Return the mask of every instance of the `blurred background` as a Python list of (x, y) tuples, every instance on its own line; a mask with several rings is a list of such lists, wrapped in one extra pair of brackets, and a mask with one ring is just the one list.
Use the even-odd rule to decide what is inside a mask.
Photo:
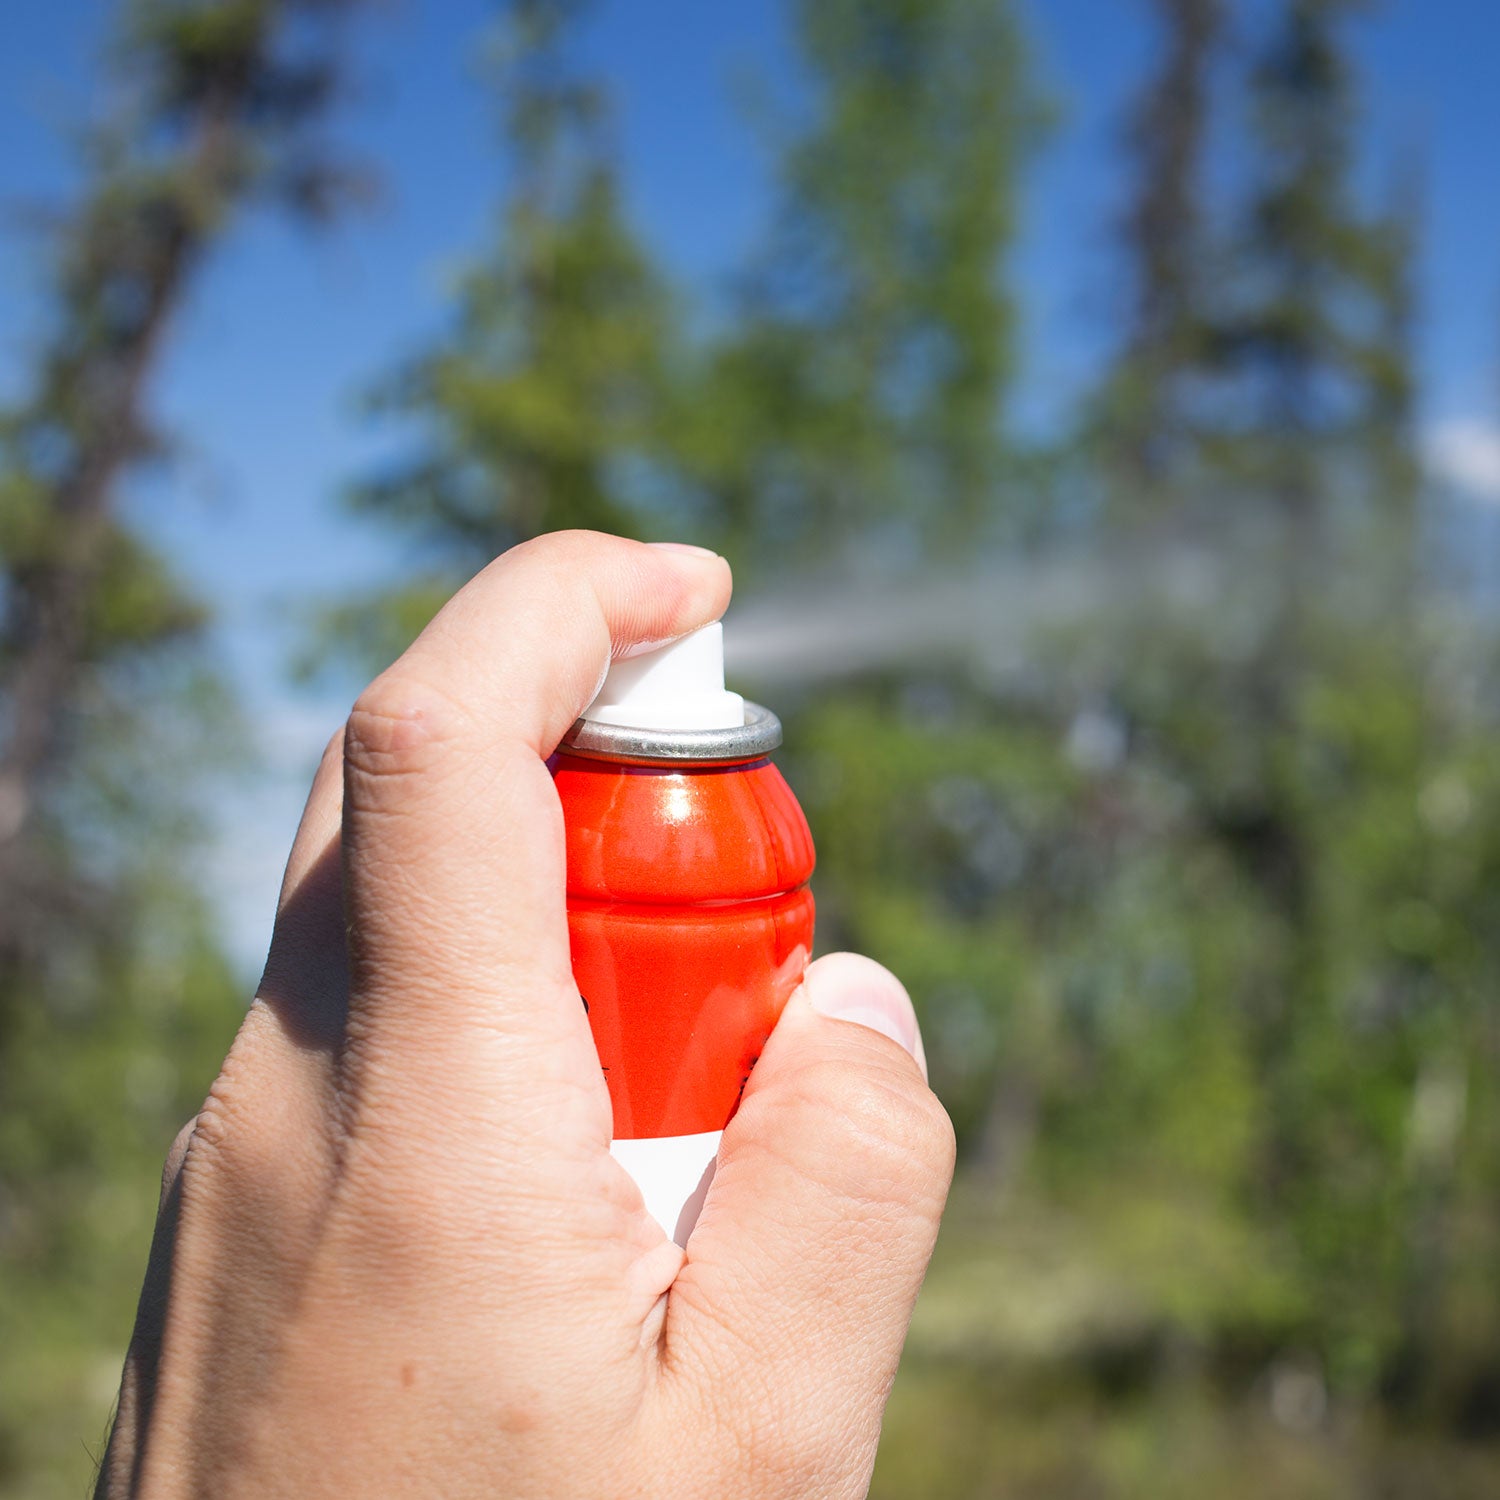
[(816, 831), (821, 947), (859, 947), (906, 977), (962, 1148), (960, 1178), (887, 1418), (876, 1497), (1459, 1499), (1500, 1494), (1500, 204), (1495, 175), (1500, 10), (1478, 0), (745, 0), (732, 6), (614, 0), (53, 0), (0, 13), (0, 1459), (0, 1496), (85, 1494), (131, 1323), (166, 1146), (203, 1097), (254, 983), (283, 859), (315, 756), (355, 692), (471, 570), (518, 538), (569, 525), (711, 544), (734, 563), (733, 677), (786, 719), (784, 766)]

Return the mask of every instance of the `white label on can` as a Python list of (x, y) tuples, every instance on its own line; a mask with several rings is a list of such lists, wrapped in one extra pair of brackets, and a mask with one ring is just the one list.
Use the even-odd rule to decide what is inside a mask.
[(706, 1196), (712, 1176), (722, 1131), (711, 1131), (693, 1135), (615, 1140), (611, 1147), (612, 1156), (623, 1165), (641, 1189), (647, 1209), (677, 1245), (685, 1245)]

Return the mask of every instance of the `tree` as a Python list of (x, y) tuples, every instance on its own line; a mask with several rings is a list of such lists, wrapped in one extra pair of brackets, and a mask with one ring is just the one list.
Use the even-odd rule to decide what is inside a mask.
[(145, 412), (148, 388), (174, 317), (203, 262), (234, 212), (258, 196), (279, 198), (301, 215), (322, 218), (333, 208), (346, 179), (318, 150), (315, 131), (335, 76), (327, 55), (290, 53), (286, 37), (300, 21), (338, 8), (322, 0), (137, 0), (124, 19), (123, 70), (129, 97), (120, 114), (91, 143), (93, 187), (57, 233), (55, 314), (27, 397), (0, 421), (0, 503), (4, 572), (0, 585), (0, 661), (4, 732), (0, 747), (0, 974), (14, 969), (29, 947), (50, 937), (36, 905), (68, 886), (72, 877), (39, 878), (47, 865), (45, 790), (66, 758), (68, 733), (90, 670), (192, 633), (203, 613), (166, 574), (160, 560), (115, 517), (121, 479), (162, 452)]
[[(1213, 872), (1160, 928), (1219, 972), (1217, 1006), (1234, 1020), (1221, 1034), (1258, 1127), (1222, 1156), (1219, 1182), (1259, 1221), (1280, 1226), (1292, 1255), (1294, 1296), (1263, 1329), (1268, 1355), (1281, 1343), (1313, 1349), (1336, 1392), (1353, 1399), (1441, 1384), (1434, 1348), (1461, 1158), (1487, 1154), (1448, 1120), (1437, 1172), (1413, 1143), (1420, 1098), (1462, 1088), (1450, 1059), (1487, 1035), (1445, 917), (1409, 950), (1401, 912), (1429, 908), (1449, 857), (1415, 809), (1466, 760), (1477, 723), (1433, 693), (1434, 649), (1423, 622), (1416, 519), (1421, 496), (1412, 443), (1412, 264), (1417, 207), (1407, 186), (1391, 210), (1370, 210), (1356, 189), (1358, 116), (1345, 27), (1359, 7), (1334, 0), (1289, 0), (1273, 15), (1250, 70), (1251, 133), (1239, 201), (1213, 256), (1214, 283), (1191, 282), (1197, 333), (1176, 370), (1193, 394), (1195, 465), (1179, 495), (1220, 533), (1218, 618), (1178, 627), (1148, 607), (1117, 633), (1111, 692), (1128, 730), (1136, 777), (1148, 772), (1177, 790), (1181, 819), (1152, 838), (1181, 864)], [(1179, 1059), (1183, 1080), (1159, 1079), (1158, 1102), (1167, 1104), (1207, 1072), (1209, 1031)], [(1111, 1060), (1120, 1088), (1172, 1029), (1166, 1024), (1150, 1046)], [(1132, 871), (1109, 863), (1093, 900), (1105, 912)], [(1147, 245), (1130, 241), (1138, 285), (1155, 274)], [(1127, 356), (1115, 378), (1139, 379)]]
[(580, 525), (629, 534), (651, 529), (663, 489), (653, 473), (672, 344), (672, 303), (665, 286), (625, 220), (608, 146), (606, 102), (598, 87), (576, 74), (570, 46), (589, 9), (586, 0), (508, 0), (489, 57), (510, 178), (495, 244), (462, 275), (449, 330), (374, 392), (373, 410), (412, 434), (409, 450), (389, 470), (354, 488), (349, 500), (355, 511), (412, 539), (417, 573), (371, 598), (350, 599), (323, 616), (322, 640), (376, 666), (392, 659), (461, 580), (506, 547), (541, 532)]
[(1004, 402), (1012, 373), (1014, 312), (1004, 279), (1004, 258), (1014, 235), (1017, 176), (1041, 115), (1025, 84), (1017, 27), (1004, 0), (879, 0), (802, 0), (791, 11), (808, 100), (782, 133), (779, 209), (770, 243), (753, 267), (732, 330), (710, 350), (679, 440), (680, 463), (701, 500), (702, 522), (746, 574), (800, 555), (840, 562), (853, 550), (915, 559), (958, 555), (1003, 523), (995, 499), (1005, 465)]
[(0, 1492), (76, 1495), (83, 1485), (80, 1423), (102, 1418), (98, 1366), (122, 1348), (150, 1227), (151, 1183), (173, 1131), (199, 1103), (237, 1017), (236, 985), (192, 881), (194, 787), (232, 738), (220, 729), (233, 710), (201, 647), (206, 610), (120, 511), (124, 485), (164, 459), (169, 445), (150, 420), (150, 392), (186, 298), (236, 216), (255, 203), (274, 203), (315, 222), (335, 209), (350, 181), (318, 139), (337, 77), (329, 27), (339, 0), (131, 0), (121, 19), (116, 59), (117, 107), (87, 141), (87, 181), (79, 202), (52, 230), (50, 315), (24, 392), (0, 418), (0, 1341), (8, 1355), (0, 1381)]
[(1240, 444), (1239, 461), (1250, 483), (1271, 497), (1298, 534), (1296, 553), (1312, 558), (1341, 511), (1340, 495), (1373, 493), (1371, 463), (1383, 459), (1364, 442), (1377, 419), (1390, 415), (1390, 401), (1409, 402), (1411, 380), (1401, 343), (1409, 246), (1404, 225), (1365, 209), (1354, 185), (1357, 106), (1343, 32), (1349, 18), (1368, 8), (1366, 0), (1290, 0), (1275, 23), (1252, 72), (1251, 97), (1255, 173), (1236, 251), (1238, 273), (1215, 332), (1230, 400), (1248, 404), (1253, 441)]
[(1102, 393), (1097, 416), (1113, 489), (1129, 489), (1129, 509), (1160, 514), (1176, 490), (1179, 501), (1194, 440), (1189, 402), (1193, 377), (1202, 373), (1215, 249), (1203, 178), (1209, 146), (1211, 82), (1225, 29), (1222, 0), (1153, 0), (1165, 38), (1159, 67), (1142, 88), (1125, 133), (1132, 179), (1131, 200), (1121, 225), (1131, 294), (1126, 337)]

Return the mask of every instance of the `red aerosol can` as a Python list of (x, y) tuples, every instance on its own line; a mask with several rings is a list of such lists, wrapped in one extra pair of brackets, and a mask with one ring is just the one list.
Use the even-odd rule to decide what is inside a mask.
[(807, 964), (813, 937), (813, 843), (803, 812), (769, 755), (782, 741), (776, 716), (724, 689), (722, 628), (716, 623), (656, 651), (615, 663), (594, 701), (565, 738), (552, 765), (566, 825), (567, 899), (573, 972), (588, 1014), (613, 1106), (615, 1155), (639, 1183), (648, 1209), (679, 1244), (685, 1243), (707, 1190), (722, 1130), (735, 1111), (751, 1069)]

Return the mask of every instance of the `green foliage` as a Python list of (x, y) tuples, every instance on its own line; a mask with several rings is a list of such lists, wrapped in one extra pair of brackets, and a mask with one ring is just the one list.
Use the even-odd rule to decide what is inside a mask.
[(429, 426), (433, 444), (406, 469), (355, 494), (356, 508), (410, 527), (419, 542), (435, 543), (469, 567), (520, 537), (571, 524), (608, 530), (632, 529), (633, 505), (614, 470), (649, 441), (667, 309), (645, 262), (622, 223), (613, 187), (602, 167), (590, 171), (557, 219), (539, 202), (517, 202), (508, 217), (505, 258), (473, 269), (460, 288), (454, 339), (408, 369), (378, 397), (377, 408), (403, 417), (418, 416)]

